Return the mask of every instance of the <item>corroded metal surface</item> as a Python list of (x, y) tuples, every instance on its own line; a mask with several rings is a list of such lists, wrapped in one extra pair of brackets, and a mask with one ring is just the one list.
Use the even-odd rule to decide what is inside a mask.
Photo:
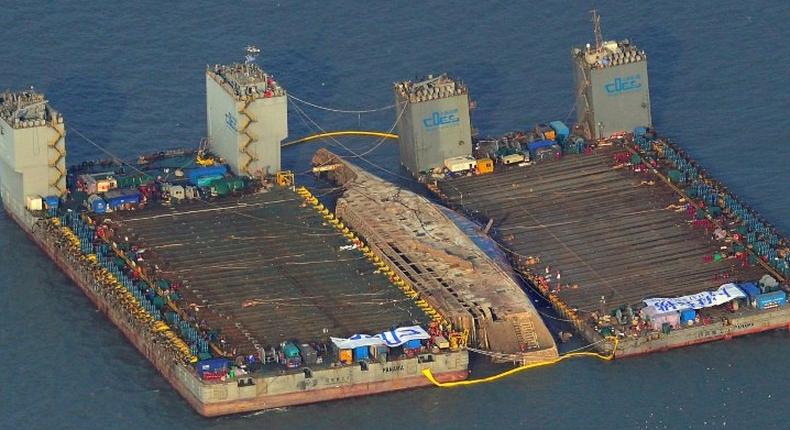
[(489, 175), (457, 178), (439, 182), (438, 187), (451, 204), (483, 221), (494, 220), (494, 235), (503, 247), (517, 257), (539, 259), (533, 270), (550, 278), (550, 285), (567, 305), (584, 313), (599, 310), (604, 296), (606, 312), (619, 306), (636, 304), (645, 298), (685, 295), (715, 288), (732, 279), (755, 280), (764, 274), (764, 269), (743, 268), (737, 260), (705, 261), (705, 257), (716, 253), (721, 245), (710, 237), (710, 231), (693, 227), (682, 208), (683, 203), (667, 184), (651, 176), (642, 176), (614, 164), (613, 154), (623, 149), (613, 146), (598, 149), (589, 155), (567, 155), (561, 160), (508, 169)]
[(327, 340), (329, 336), (347, 336), (357, 333), (375, 333), (403, 323), (426, 322), (427, 316), (396, 288), (357, 250), (342, 250), (348, 241), (312, 208), (304, 207), (303, 200), (290, 190), (275, 188), (268, 192), (207, 204), (203, 202), (183, 204), (173, 208), (151, 208), (143, 212), (116, 213), (111, 216), (117, 227), (116, 238), (125, 236), (146, 249), (145, 258), (149, 266), (156, 264), (162, 277), (181, 280), (185, 283), (184, 294), (199, 319), (205, 319), (210, 327), (219, 329), (244, 349), (252, 351), (261, 346), (275, 345), (284, 340), (316, 341)]
[(318, 166), (337, 165), (335, 169), (322, 173), (345, 189), (337, 204), (336, 214), (355, 229), (380, 257), (389, 262), (401, 278), (406, 279), (437, 310), (457, 327), (468, 330), (471, 337), (471, 344), (510, 355), (512, 361), (538, 361), (557, 356), (557, 350), (553, 339), (527, 296), (514, 279), (479, 248), (438, 206), (421, 196), (380, 179), (344, 161), (323, 148), (313, 157), (313, 164)]

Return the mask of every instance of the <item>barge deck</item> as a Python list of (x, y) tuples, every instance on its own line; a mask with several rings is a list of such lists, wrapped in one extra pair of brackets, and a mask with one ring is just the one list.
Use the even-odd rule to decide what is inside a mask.
[[(642, 300), (653, 297), (677, 297), (715, 289), (728, 282), (755, 281), (768, 274), (784, 279), (763, 261), (749, 256), (749, 247), (736, 252), (739, 243), (730, 236), (715, 238), (716, 219), (709, 217), (689, 218), (698, 208), (686, 195), (662, 173), (663, 165), (655, 169), (642, 165), (635, 146), (628, 142), (612, 140), (583, 155), (564, 155), (562, 159), (523, 166), (501, 166), (493, 174), (464, 176), (440, 180), (430, 187), (445, 202), (484, 223), (493, 221), (493, 236), (508, 253), (515, 268), (525, 275), (562, 315), (569, 317), (586, 338), (604, 351), (611, 347), (603, 338), (601, 328), (608, 325), (616, 313), (638, 307)], [(706, 317), (696, 327), (680, 327), (671, 333), (639, 332), (630, 320), (621, 326), (613, 323), (612, 332), (626, 338), (618, 346), (617, 356), (620, 357), (788, 326), (790, 313), (784, 308), (761, 312), (753, 309), (726, 310), (714, 308), (701, 311)]]
[(158, 276), (181, 280), (183, 296), (210, 326), (230, 335), (227, 341), (236, 345), (238, 354), (256, 353), (261, 347), (274, 345), (292, 339), (308, 342), (326, 341), (328, 336), (347, 337), (357, 333), (377, 333), (398, 325), (426, 324), (429, 320), (426, 314), (396, 288), (357, 250), (343, 250), (349, 243), (341, 232), (329, 225), (319, 212), (305, 206), (304, 199), (292, 191), (276, 187), (268, 191), (240, 198), (225, 199), (208, 205), (204, 202), (184, 203), (174, 207), (161, 207), (132, 212), (116, 212), (106, 217), (116, 229), (116, 236), (123, 236), (147, 251), (143, 255), (149, 268), (154, 262), (158, 268)]

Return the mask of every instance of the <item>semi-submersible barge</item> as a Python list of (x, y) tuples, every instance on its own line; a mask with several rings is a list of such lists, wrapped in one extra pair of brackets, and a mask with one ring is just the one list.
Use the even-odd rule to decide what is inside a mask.
[[(212, 416), (323, 401), (431, 385), (422, 372), (427, 369), (441, 381), (456, 381), (469, 377), (467, 345), (484, 349), (500, 361), (527, 363), (558, 357), (554, 339), (511, 274), (478, 249), (448, 215), (423, 220), (421, 229), (399, 232), (396, 238), (377, 221), (359, 226), (365, 233), (358, 235), (306, 188), (295, 186), (293, 173), (280, 170), (280, 145), (287, 132), (285, 89), (253, 63), (213, 66), (207, 69), (208, 144), (197, 151), (176, 150), (141, 156), (133, 163), (116, 160), (83, 163), (66, 169), (66, 129), (63, 119), (39, 92), (4, 92), (0, 97), (0, 187), (5, 210), (134, 344), (201, 415)], [(364, 216), (388, 216), (402, 211), (402, 204), (382, 200)], [(419, 240), (428, 228), (457, 246), (448, 252), (447, 243)], [(420, 198), (421, 210), (441, 213), (435, 204)], [(390, 255), (396, 240), (403, 252)]]
[[(470, 233), (469, 221), (449, 209), (374, 176), (323, 149), (313, 156), (313, 171), (342, 189), (333, 214), (322, 197), (294, 184), (293, 175), (280, 170), (281, 141), (288, 135), (286, 90), (254, 63), (211, 66), (206, 72), (208, 139), (199, 151), (172, 151), (141, 157), (134, 164), (117, 160), (66, 167), (65, 123), (42, 95), (28, 90), (0, 95), (0, 191), (6, 211), (201, 415), (211, 416), (322, 401), (429, 385), (426, 369), (441, 383), (467, 378), (470, 350), (504, 362), (527, 364), (551, 362), (559, 356), (553, 338), (519, 284), (519, 275), (597, 348), (620, 357), (790, 326), (790, 308), (785, 306), (790, 260), (788, 240), (715, 181), (675, 145), (653, 134), (645, 53), (628, 41), (604, 42), (596, 30), (596, 44), (572, 50), (578, 86), (577, 125), (568, 127), (559, 120), (497, 139), (472, 139), (467, 86), (445, 75), (394, 84), (401, 163), (443, 201), (486, 226)], [(499, 263), (504, 250), (513, 267)]]
[[(472, 152), (464, 149), (449, 153), (443, 163), (413, 161), (429, 159), (421, 156), (402, 158), (407, 168), (420, 176), (439, 199), (488, 227), (517, 270), (542, 297), (600, 351), (612, 352), (617, 337), (616, 357), (629, 356), (786, 327), (790, 330), (790, 307), (786, 306), (790, 265), (790, 241), (713, 178), (677, 145), (656, 135), (651, 120), (646, 53), (627, 40), (603, 42), (596, 16), (596, 44), (571, 50), (577, 85), (577, 125), (569, 127), (559, 120), (493, 139), (476, 139)], [(432, 87), (417, 97), (416, 106), (435, 103), (436, 91)], [(435, 134), (433, 143), (455, 148)], [(402, 85), (395, 94), (412, 85), (422, 87), (423, 83)], [(422, 154), (421, 144), (410, 145)], [(467, 129), (460, 139), (470, 138)]]

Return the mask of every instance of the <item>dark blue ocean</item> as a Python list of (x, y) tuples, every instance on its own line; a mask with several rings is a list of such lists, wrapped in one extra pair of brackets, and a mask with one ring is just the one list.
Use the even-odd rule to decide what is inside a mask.
[[(185, 2), (5, 1), (0, 6), (0, 88), (37, 87), (65, 116), (67, 125), (121, 156), (197, 144), (205, 132), (205, 65), (242, 59), (245, 45), (256, 44), (264, 50), (259, 60), (293, 95), (324, 105), (346, 109), (372, 108), (392, 104), (391, 83), (417, 75), (449, 71), (465, 80), (478, 106), (472, 119), (483, 134), (494, 134), (568, 116), (574, 95), (569, 51), (572, 45), (591, 41), (590, 1), (464, 2), (202, 1)], [(4, 214), (0, 214), (0, 429), (221, 429), (549, 428), (572, 429), (789, 428), (790, 413), (787, 403), (790, 335), (778, 332), (610, 363), (584, 359), (524, 373), (494, 384), (455, 389), (428, 389), (216, 419), (198, 417), (153, 368), (23, 234)], [(790, 1), (748, 2), (734, 0), (657, 2), (598, 0), (605, 38), (631, 38), (648, 52), (654, 122), (780, 229), (790, 233), (790, 102), (786, 82), (790, 74)], [(308, 115), (326, 129), (388, 129), (395, 118), (393, 111), (357, 116), (306, 109)], [(73, 131), (68, 137), (69, 163), (103, 156)], [(302, 172), (318, 143), (289, 148), (284, 155), (287, 166)], [(396, 146), (388, 141), (373, 152), (369, 160), (393, 170), (398, 167)], [(290, 136), (295, 138), (315, 132), (292, 111)], [(345, 142), (363, 150), (374, 141), (358, 139)]]

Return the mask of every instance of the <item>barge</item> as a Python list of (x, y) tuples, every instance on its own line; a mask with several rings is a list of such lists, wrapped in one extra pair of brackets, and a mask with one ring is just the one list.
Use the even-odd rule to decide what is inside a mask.
[(251, 61), (229, 66), (210, 66), (207, 71), (209, 141), (198, 150), (178, 150), (142, 155), (134, 163), (117, 159), (86, 162), (66, 168), (66, 123), (42, 94), (32, 91), (6, 92), (0, 95), (0, 189), (4, 210), (112, 322), (200, 415), (215, 416), (352, 397), (432, 385), (421, 373), (428, 368), (443, 381), (465, 380), (469, 373), (464, 336), (405, 281), (398, 278), (372, 250), (305, 188), (294, 185), (294, 174), (280, 170), (279, 143), (287, 133), (284, 89)]
[[(759, 295), (786, 288), (786, 261), (776, 259), (787, 254), (787, 240), (764, 223), (764, 233), (756, 234), (741, 218), (755, 216), (720, 208), (731, 198), (723, 193), (712, 205), (688, 194), (697, 188), (696, 182), (675, 183), (666, 175), (676, 167), (651, 149), (655, 146), (670, 148), (665, 140), (654, 140), (644, 144), (650, 152), (641, 151), (632, 136), (607, 141), (582, 154), (565, 154), (561, 159), (520, 166), (504, 166), (490, 174), (439, 180), (431, 187), (442, 200), (484, 223), (493, 222), (493, 236), (508, 253), (514, 266), (543, 297), (591, 343), (609, 353), (613, 344), (604, 339), (613, 335), (621, 337), (615, 356), (624, 357), (780, 328), (790, 325), (790, 307), (778, 305), (765, 309), (756, 308)], [(699, 307), (690, 319), (677, 319), (684, 307), (671, 299), (715, 290), (724, 285), (759, 285), (760, 290), (719, 306)], [(668, 316), (644, 314), (645, 299), (664, 298)], [(770, 253), (767, 242), (775, 242), (778, 254)], [(661, 317), (667, 320), (657, 325), (650, 325)]]
[[(453, 153), (443, 162), (414, 163), (415, 156), (401, 160), (441, 201), (478, 221), (500, 245), (525, 281), (598, 350), (611, 353), (618, 338), (616, 357), (624, 357), (781, 328), (790, 328), (790, 307), (786, 306), (790, 271), (790, 240), (709, 174), (677, 144), (659, 136), (652, 127), (646, 53), (629, 40), (603, 41), (598, 15), (593, 13), (595, 43), (572, 49), (571, 54), (577, 84), (576, 123), (570, 127), (562, 121), (543, 122), (498, 138), (475, 138), (471, 154), (450, 142), (458, 137), (456, 129), (445, 142), (441, 129), (424, 134)], [(415, 105), (434, 104), (448, 97), (431, 81), (426, 81), (428, 97), (416, 97)], [(426, 161), (421, 144), (404, 141)], [(396, 94), (424, 83), (396, 85)], [(420, 127), (406, 120), (402, 127)]]

